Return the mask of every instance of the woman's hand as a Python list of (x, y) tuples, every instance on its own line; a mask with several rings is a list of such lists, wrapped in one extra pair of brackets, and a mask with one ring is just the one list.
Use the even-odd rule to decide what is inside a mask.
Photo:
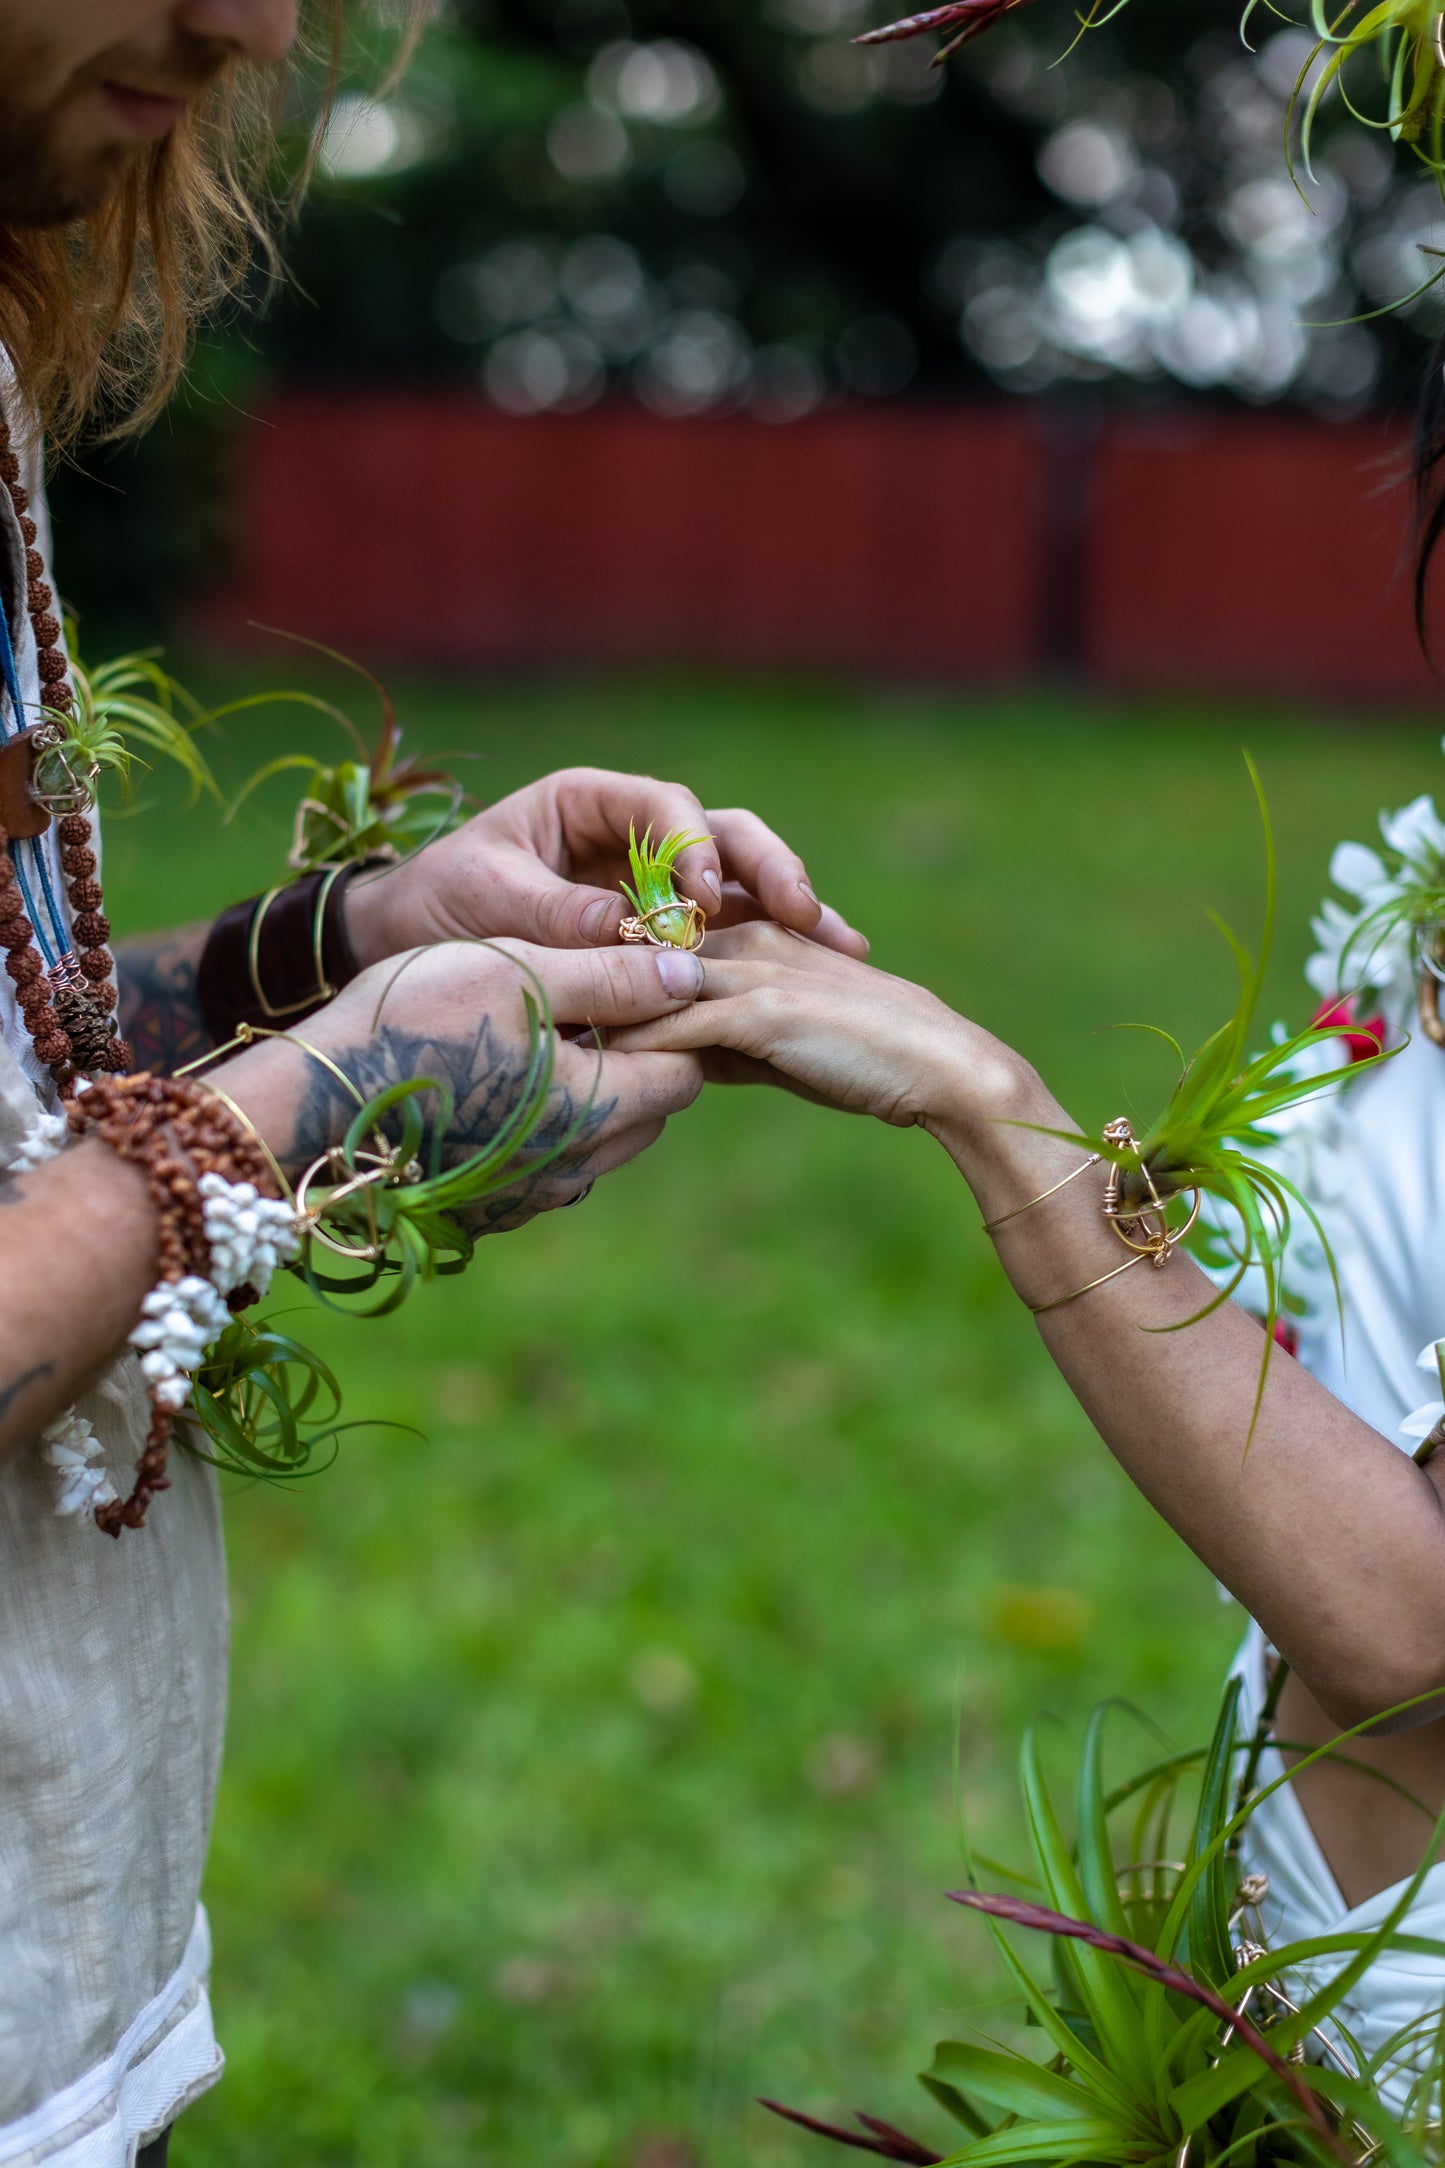
[(1010, 1105), (1024, 1065), (998, 1042), (924, 989), (773, 924), (753, 924), (707, 939), (702, 997), (688, 1010), (610, 1035), (609, 1044), (622, 1051), (700, 1051), (708, 1078), (720, 1082), (769, 1082), (843, 1110), (872, 1116), (894, 1126), (924, 1126), (947, 1143), (952, 1128), (990, 1118)]
[(744, 809), (706, 811), (690, 789), (651, 778), (580, 767), (549, 776), (497, 803), (389, 872), (353, 882), (346, 903), (348, 931), (358, 959), (367, 964), (425, 943), (462, 937), (513, 937), (561, 949), (615, 944), (627, 906), (620, 893), (632, 823), (640, 836), (650, 824), (656, 841), (675, 831), (708, 838), (680, 855), (676, 874), (680, 891), (699, 903), (715, 928), (767, 917), (849, 955), (866, 956), (868, 943), (813, 894), (803, 861), (754, 814)]

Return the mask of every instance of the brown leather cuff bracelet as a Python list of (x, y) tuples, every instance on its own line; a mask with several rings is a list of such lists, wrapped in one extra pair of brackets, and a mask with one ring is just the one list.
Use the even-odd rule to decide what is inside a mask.
[(242, 1023), (284, 1031), (313, 1013), (358, 975), (359, 967), (348, 938), (344, 908), (345, 891), (354, 875), (390, 861), (370, 858), (319, 869), (290, 884), (229, 908), (216, 919), (205, 942), (197, 974), (197, 997), (213, 1046), (228, 1045)]

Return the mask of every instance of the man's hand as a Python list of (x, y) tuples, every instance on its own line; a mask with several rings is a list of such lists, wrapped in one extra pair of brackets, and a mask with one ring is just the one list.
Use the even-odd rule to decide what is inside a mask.
[(673, 831), (709, 837), (680, 855), (677, 870), (678, 889), (700, 904), (714, 929), (765, 917), (846, 955), (866, 956), (868, 942), (814, 896), (803, 862), (755, 815), (741, 808), (707, 812), (689, 789), (650, 778), (579, 768), (559, 772), (511, 795), (387, 873), (354, 881), (347, 894), (347, 927), (358, 959), (365, 965), (419, 945), (460, 937), (513, 937), (556, 949), (599, 947), (614, 943), (627, 906), (618, 886), (626, 875), (629, 826), (635, 822), (639, 837), (651, 825), (657, 842)]
[[(599, 1052), (590, 1027), (603, 1031), (678, 1011), (702, 985), (699, 961), (680, 952), (621, 947), (593, 953), (451, 942), (367, 971), (303, 1027), (298, 1037), (335, 1063), (365, 1099), (409, 1078), (433, 1077), (448, 1087), (455, 1105), (444, 1139), (445, 1160), (452, 1166), (484, 1147), (518, 1104), (530, 1061), (525, 997), (531, 971), (544, 990), (558, 1031), (551, 1095), (510, 1187), (483, 1201), (470, 1221), (476, 1233), (514, 1227), (546, 1210), (575, 1202), (599, 1176), (626, 1163), (657, 1140), (669, 1116), (691, 1104), (702, 1084), (701, 1065), (692, 1054)], [(293, 1177), (341, 1139), (359, 1106), (330, 1070), (290, 1039), (264, 1042), (215, 1072), (216, 1081), (244, 1108)], [(566, 1138), (564, 1149), (544, 1166), (535, 1163)]]

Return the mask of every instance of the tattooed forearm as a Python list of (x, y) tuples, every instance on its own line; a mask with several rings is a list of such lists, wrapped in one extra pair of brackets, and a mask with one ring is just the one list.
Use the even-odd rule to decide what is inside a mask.
[[(332, 1058), (366, 1099), (398, 1083), (419, 1078), (434, 1079), (452, 1095), (453, 1106), (442, 1141), (444, 1164), (454, 1165), (481, 1150), (497, 1135), (521, 1098), (528, 1066), (525, 1051), (494, 1030), (485, 1016), (467, 1036), (439, 1037), (384, 1025), (373, 1039), (335, 1052)], [(586, 1179), (586, 1161), (616, 1102), (594, 1100), (580, 1105), (569, 1088), (557, 1086), (517, 1165), (515, 1180), (466, 1214), (474, 1230), (491, 1231), (513, 1226), (571, 1197)], [(357, 1112), (357, 1101), (326, 1068), (311, 1063), (289, 1146), (281, 1155), (293, 1173), (305, 1168), (337, 1142)], [(426, 1111), (434, 1118), (438, 1108), (433, 1097)]]
[(204, 924), (129, 941), (116, 949), (120, 992), (119, 1014), (122, 1033), (133, 1046), (136, 1068), (168, 1075), (208, 1052), (210, 1043), (196, 994), (197, 970), (209, 927)]

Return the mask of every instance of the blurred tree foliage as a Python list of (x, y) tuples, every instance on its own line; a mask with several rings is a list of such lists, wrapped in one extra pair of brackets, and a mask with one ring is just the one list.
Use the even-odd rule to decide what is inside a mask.
[(1333, 110), (1302, 195), (1283, 158), (1291, 93), (1312, 39), (1271, 12), (1254, 51), (1240, 42), (1233, 0), (1138, 0), (1059, 63), (1075, 27), (1068, 0), (1041, 0), (940, 70), (928, 40), (861, 50), (850, 39), (883, 18), (866, 0), (455, 0), (442, 8), (402, 84), (378, 94), (378, 54), (355, 72), (331, 117), (312, 194), (290, 239), (291, 282), (256, 321), (231, 326), (204, 362), (202, 387), (144, 450), (90, 458), (91, 483), (61, 479), (61, 510), (74, 510), (67, 576), (79, 596), (108, 594), (122, 562), (133, 616), (148, 616), (218, 549), (216, 436), (267, 378), (470, 382), (508, 411), (577, 410), (618, 389), (671, 416), (740, 407), (782, 423), (840, 399), (1008, 391), (1154, 397), (1182, 392), (1346, 410), (1403, 396), (1442, 317), (1433, 293), (1396, 318), (1371, 315), (1428, 279), (1440, 230), (1438, 193), (1411, 158)]

